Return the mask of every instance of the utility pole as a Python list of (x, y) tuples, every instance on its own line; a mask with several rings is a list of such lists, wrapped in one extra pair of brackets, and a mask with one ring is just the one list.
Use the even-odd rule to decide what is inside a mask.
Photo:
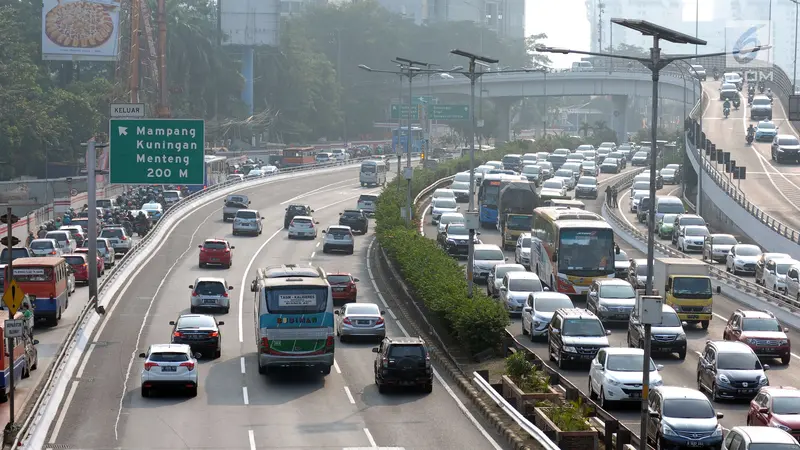
[[(165, 0), (158, 0), (157, 7), (157, 20), (159, 33), (158, 42), (158, 47), (157, 62), (159, 69), (159, 100), (157, 108), (157, 117), (162, 118), (171, 118), (170, 108), (168, 102), (167, 67), (167, 34), (166, 15)], [(144, 0), (136, 0), (139, 1), (146, 1)]]
[(93, 136), (86, 144), (87, 150), (86, 156), (87, 164), (87, 177), (88, 227), (88, 253), (87, 257), (88, 261), (88, 277), (89, 299), (90, 304), (93, 304), (98, 313), (104, 314), (105, 310), (102, 306), (98, 306), (98, 290), (97, 277), (98, 277), (96, 260), (97, 256), (97, 233), (96, 189), (97, 191), (96, 179), (97, 175), (101, 175), (108, 172), (98, 170), (96, 166), (97, 148), (104, 148), (109, 147), (107, 143), (97, 143)]

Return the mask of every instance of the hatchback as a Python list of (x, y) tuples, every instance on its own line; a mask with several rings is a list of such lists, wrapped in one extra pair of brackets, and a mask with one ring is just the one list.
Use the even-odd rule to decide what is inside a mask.
[(170, 321), (169, 324), (173, 327), (171, 344), (186, 344), (190, 346), (193, 351), (208, 351), (200, 354), (204, 355), (209, 354), (213, 358), (219, 358), (221, 355), (221, 335), (219, 327), (225, 324), (222, 320), (218, 322), (213, 316), (200, 314), (184, 314), (179, 317), (177, 321)]
[(333, 298), (334, 305), (341, 304), (353, 303), (357, 301), (357, 292), (358, 294), (357, 284), (360, 280), (352, 276), (352, 274), (343, 272), (328, 273), (327, 279), (332, 288)]
[(86, 258), (86, 255), (80, 254), (68, 254), (63, 256), (67, 263), (73, 271), (74, 278), (76, 282), (87, 283), (89, 282), (88, 266)]
[(731, 429), (726, 436), (721, 450), (800, 450), (800, 445), (794, 437), (786, 431), (779, 427), (772, 426), (768, 427), (742, 426), (738, 426)]
[(263, 223), (262, 225), (263, 218), (257, 210), (241, 209), (236, 212), (233, 223), (232, 232), (234, 236), (241, 234), (245, 234), (260, 235), (263, 230)]
[(307, 238), (316, 239), (318, 235), (317, 227), (315, 225), (319, 223), (309, 216), (295, 216), (288, 225), (288, 239), (297, 238)]
[(354, 238), (352, 230), (347, 226), (329, 226), (327, 230), (323, 230), (324, 237), (323, 240), (323, 253), (329, 253), (333, 251), (343, 251), (349, 254), (354, 254)]
[(236, 247), (230, 245), (228, 241), (220, 239), (208, 239), (202, 244), (198, 246), (200, 248), (199, 257), (199, 267), (203, 268), (209, 265), (217, 265), (230, 268), (232, 264), (232, 251)]
[(663, 449), (672, 448), (710, 448), (719, 449), (723, 438), (723, 429), (718, 420), (723, 418), (723, 414), (715, 412), (712, 404), (704, 394), (694, 389), (674, 386), (659, 386), (650, 390), (647, 400), (648, 404), (649, 423), (647, 439), (657, 448)]
[(33, 256), (59, 256), (63, 254), (58, 244), (54, 239), (46, 238), (42, 238), (33, 240), (30, 245), (30, 249)]
[(186, 391), (190, 397), (196, 397), (199, 381), (197, 361), (201, 354), (193, 354), (189, 345), (181, 344), (156, 344), (150, 346), (146, 352), (140, 353), (139, 357), (145, 360), (141, 374), (141, 397), (149, 397), (154, 389), (164, 388), (181, 389)]
[(233, 286), (228, 286), (226, 280), (222, 278), (206, 277), (200, 277), (196, 279), (195, 283), (188, 287), (192, 290), (190, 297), (190, 312), (195, 313), (201, 310), (222, 310), (226, 315), (229, 311), (230, 303), (229, 291), (234, 290)]
[(100, 252), (104, 259), (105, 267), (109, 268), (115, 265), (115, 253), (112, 245), (109, 239), (103, 238), (97, 238), (97, 250)]
[[(98, 249), (95, 260), (97, 269), (97, 276), (103, 276), (105, 268), (104, 259)], [(89, 248), (77, 248), (72, 254), (82, 254), (86, 255), (87, 263), (90, 259), (88, 255), (89, 255)]]

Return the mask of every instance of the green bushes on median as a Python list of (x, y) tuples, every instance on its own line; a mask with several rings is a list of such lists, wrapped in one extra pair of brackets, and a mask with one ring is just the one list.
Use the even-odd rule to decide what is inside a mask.
[[(475, 288), (473, 298), (467, 298), (467, 284), (464, 269), (441, 249), (435, 241), (418, 235), (419, 221), (425, 219), (415, 217), (411, 227), (407, 227), (401, 215), (401, 208), (407, 205), (407, 182), (403, 180), (394, 180), (387, 184), (379, 198), (376, 210), (376, 233), (380, 244), (398, 265), (398, 269), (418, 300), (422, 301), (426, 308), (437, 316), (464, 348), (474, 354), (490, 348), (495, 348), (502, 342), (504, 331), (510, 322), (507, 311), (499, 302), (487, 297), (482, 289)], [(469, 157), (444, 161), (434, 170), (416, 168), (412, 180), (412, 198), (426, 187), (441, 179), (469, 169)], [(524, 153), (542, 151), (550, 151), (558, 147), (557, 138), (538, 141), (534, 143), (516, 142), (508, 144), (489, 152), (476, 153), (476, 166), (490, 160), (500, 160), (506, 153)]]

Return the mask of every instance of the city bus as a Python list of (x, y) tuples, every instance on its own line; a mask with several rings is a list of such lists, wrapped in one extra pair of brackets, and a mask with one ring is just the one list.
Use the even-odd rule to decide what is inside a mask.
[(531, 270), (553, 291), (575, 296), (586, 295), (593, 281), (599, 278), (614, 278), (615, 248), (613, 229), (600, 215), (585, 210), (561, 207), (542, 207), (534, 210), (531, 246)]
[[(392, 148), (395, 149), (395, 153), (406, 154), (406, 138), (408, 134), (408, 126), (394, 129), (392, 131)], [(424, 146), (424, 137), (421, 127), (411, 126), (411, 138), (410, 149), (412, 154), (421, 154)], [(400, 149), (397, 148), (398, 142), (398, 134), (399, 136), (399, 141)]]
[[(35, 295), (34, 306), (36, 319), (45, 319), (50, 325), (57, 325), (64, 311), (68, 306), (68, 285), (69, 267), (65, 259), (61, 257), (34, 257), (30, 258), (21, 258), (14, 261), (13, 268), (13, 277), (25, 294)], [(9, 277), (6, 273), (6, 290)]]
[(487, 173), (480, 182), (478, 190), (479, 219), (482, 227), (498, 226), (498, 214), (497, 209), (501, 190), (510, 183), (516, 181), (521, 181), (518, 176), (503, 174), (489, 174)]
[(316, 156), (319, 150), (312, 147), (291, 147), (283, 150), (282, 155), (282, 167), (295, 167), (299, 166), (312, 165), (316, 163)]
[(227, 158), (223, 156), (208, 155), (204, 155), (205, 164), (204, 185), (187, 185), (186, 187), (190, 194), (192, 193), (200, 191), (208, 187), (225, 181), (228, 170)]
[(308, 367), (318, 370), (324, 375), (329, 375), (334, 362), (334, 322), (332, 290), (323, 269), (307, 266), (286, 265), (259, 269), (256, 278), (251, 284), (251, 290), (254, 294), (254, 312), (256, 344), (258, 351), (258, 365), (260, 374), (268, 374), (271, 369), (283, 367)]

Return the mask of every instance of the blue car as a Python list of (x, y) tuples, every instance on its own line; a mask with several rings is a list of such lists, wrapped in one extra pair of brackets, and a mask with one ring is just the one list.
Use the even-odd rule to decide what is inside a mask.
[(773, 122), (764, 120), (759, 122), (756, 128), (755, 135), (755, 141), (772, 141), (777, 134), (778, 128)]
[(724, 415), (716, 412), (705, 394), (695, 390), (683, 387), (660, 386), (652, 389), (648, 396), (649, 423), (647, 440), (657, 448), (673, 450), (688, 448), (721, 449), (723, 436), (723, 428), (718, 422)]

